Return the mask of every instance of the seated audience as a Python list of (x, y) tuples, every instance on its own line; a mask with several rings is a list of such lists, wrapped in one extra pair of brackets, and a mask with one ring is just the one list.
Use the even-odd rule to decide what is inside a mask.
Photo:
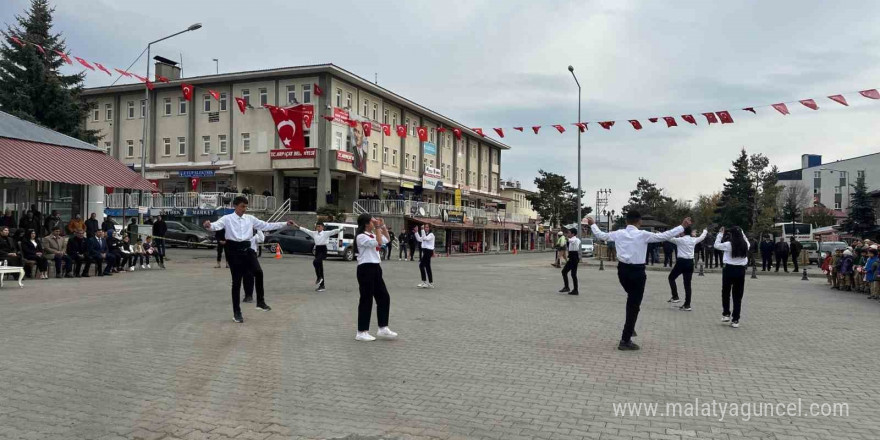
[[(62, 277), (62, 273), (64, 277), (69, 278), (73, 277), (72, 272), (73, 261), (66, 253), (66, 239), (61, 234), (61, 230), (60, 226), (56, 226), (51, 229), (51, 234), (42, 239), (42, 246), (47, 260), (54, 260), (56, 272), (55, 271), (56, 278)], [(62, 272), (62, 263), (64, 267), (64, 272)]]
[[(21, 243), (22, 254), (25, 261), (34, 261), (39, 274), (32, 274), (31, 277), (42, 279), (48, 279), (47, 270), (48, 272), (48, 262), (44, 254), (42, 245), (35, 230), (32, 229), (27, 232), (27, 238)], [(30, 269), (26, 266), (26, 272)]]

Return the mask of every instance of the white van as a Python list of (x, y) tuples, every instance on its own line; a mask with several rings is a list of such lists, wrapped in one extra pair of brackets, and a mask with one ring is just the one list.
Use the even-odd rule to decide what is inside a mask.
[(328, 222), (323, 224), (326, 231), (331, 231), (342, 228), (344, 232), (331, 238), (327, 246), (327, 250), (328, 256), (338, 256), (347, 261), (353, 261), (355, 257), (354, 241), (357, 229), (357, 225), (353, 224), (339, 223), (332, 223)]

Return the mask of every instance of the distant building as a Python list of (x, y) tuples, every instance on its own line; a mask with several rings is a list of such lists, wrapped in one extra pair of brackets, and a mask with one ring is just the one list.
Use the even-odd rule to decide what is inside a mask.
[(537, 195), (536, 192), (521, 188), (521, 182), (513, 179), (509, 179), (500, 183), (501, 196), (512, 200), (507, 203), (507, 212), (528, 217), (530, 219), (538, 219), (538, 214), (533, 208), (532, 204), (526, 197), (529, 195)]
[(803, 154), (801, 168), (776, 174), (780, 184), (785, 186), (802, 185), (808, 190), (812, 197), (813, 207), (820, 204), (828, 208), (845, 213), (849, 209), (851, 196), (853, 191), (851, 185), (854, 185), (858, 177), (864, 176), (868, 192), (880, 190), (880, 152), (823, 164), (821, 155)]

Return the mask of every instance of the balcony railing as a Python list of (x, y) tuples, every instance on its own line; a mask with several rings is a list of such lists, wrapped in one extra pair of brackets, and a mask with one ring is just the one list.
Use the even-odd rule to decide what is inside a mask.
[(117, 209), (126, 208), (137, 208), (141, 206), (160, 209), (185, 209), (189, 208), (208, 209), (231, 208), (231, 202), (236, 196), (243, 195), (248, 198), (248, 209), (252, 211), (276, 211), (276, 200), (275, 196), (251, 195), (246, 195), (238, 193), (201, 193), (189, 192), (187, 193), (144, 193), (142, 200), (140, 194), (136, 193), (128, 194), (121, 193), (105, 194), (105, 208)]
[(458, 208), (453, 205), (429, 203), (407, 200), (388, 200), (360, 199), (355, 201), (353, 209), (355, 213), (367, 213), (380, 215), (397, 214), (409, 215), (416, 217), (440, 217), (442, 210), (455, 211), (463, 211), (467, 218), (483, 217), (491, 220), (500, 220), (519, 223), (527, 223), (531, 220), (526, 216), (520, 214), (510, 213), (487, 212), (483, 209), (463, 206)]

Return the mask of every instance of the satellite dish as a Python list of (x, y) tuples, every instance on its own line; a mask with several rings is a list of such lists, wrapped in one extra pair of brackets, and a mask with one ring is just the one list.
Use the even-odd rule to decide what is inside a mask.
[(419, 207), (418, 210), (419, 216), (424, 217), (425, 215), (425, 211), (423, 207)]
[(220, 159), (219, 155), (215, 154), (212, 154), (210, 158), (211, 160), (211, 164), (214, 164), (220, 160)]

